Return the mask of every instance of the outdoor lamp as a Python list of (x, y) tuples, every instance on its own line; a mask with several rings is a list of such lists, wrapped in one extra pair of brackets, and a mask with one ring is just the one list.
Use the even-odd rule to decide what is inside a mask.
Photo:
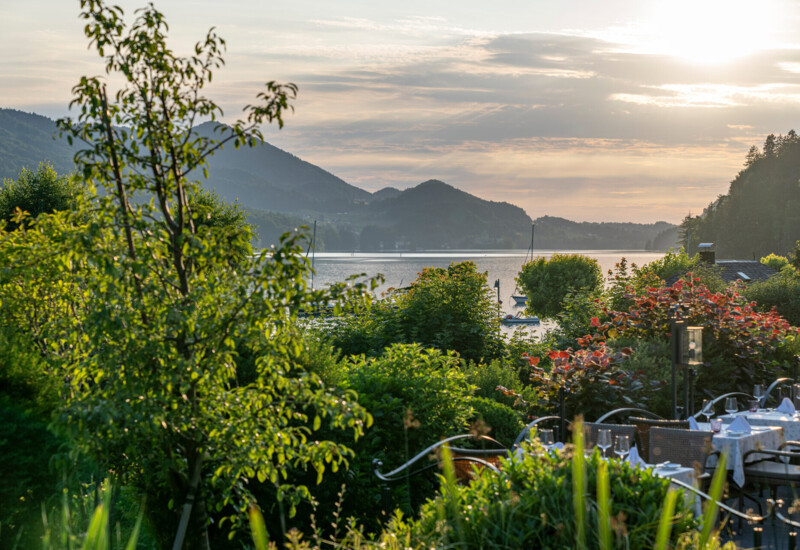
[(678, 342), (680, 356), (679, 363), (685, 365), (694, 366), (703, 364), (702, 351), (702, 327), (694, 326), (680, 327), (678, 335), (679, 343)]

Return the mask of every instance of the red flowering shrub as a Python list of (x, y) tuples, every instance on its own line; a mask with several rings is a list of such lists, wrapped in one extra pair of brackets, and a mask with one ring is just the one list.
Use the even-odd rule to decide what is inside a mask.
[(634, 305), (626, 312), (603, 311), (611, 320), (599, 328), (630, 336), (670, 338), (670, 316), (684, 320), (690, 325), (703, 327), (703, 355), (709, 369), (700, 369), (698, 388), (723, 391), (747, 390), (752, 383), (767, 381), (775, 376), (791, 357), (791, 351), (782, 348), (787, 341), (793, 341), (800, 333), (800, 329), (793, 327), (775, 311), (758, 312), (754, 303), (747, 302), (734, 285), (723, 292), (711, 292), (695, 278), (677, 281), (672, 287), (650, 288), (636, 295), (630, 295)]
[[(518, 402), (529, 407), (529, 412), (539, 414), (557, 414), (562, 391), (566, 406), (567, 419), (581, 414), (588, 418), (594, 418), (618, 406), (631, 406), (635, 404), (635, 390), (640, 387), (635, 375), (619, 367), (632, 352), (629, 347), (616, 352), (605, 344), (605, 335), (599, 332), (579, 339), (580, 349), (552, 350), (543, 358), (522, 354), (531, 366), (531, 384), (537, 391), (537, 402), (533, 404), (522, 401), (518, 394)], [(593, 317), (591, 324), (599, 329), (603, 328), (598, 319)], [(507, 395), (515, 394), (503, 387), (497, 387)], [(540, 367), (543, 360), (545, 365)]]

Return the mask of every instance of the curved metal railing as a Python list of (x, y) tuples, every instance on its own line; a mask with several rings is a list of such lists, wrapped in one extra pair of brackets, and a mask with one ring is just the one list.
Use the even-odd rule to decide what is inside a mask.
[(658, 420), (664, 420), (664, 418), (656, 414), (651, 412), (644, 409), (636, 408), (620, 408), (611, 411), (601, 416), (595, 423), (602, 423), (606, 420), (616, 415), (626, 413), (633, 413), (645, 415), (646, 417), (651, 418)]
[[(383, 482), (393, 482), (414, 475), (438, 466), (438, 463), (430, 464), (425, 466), (419, 470), (405, 474), (402, 478), (397, 478), (396, 476), (408, 469), (423, 458), (427, 457), (436, 449), (446, 445), (451, 442), (465, 439), (482, 440), (488, 441), (498, 444), (499, 450), (506, 449), (499, 442), (487, 436), (479, 436), (471, 434), (464, 434), (450, 437), (442, 440), (430, 446), (402, 465), (385, 474), (381, 473), (380, 470), (383, 466), (383, 462), (378, 458), (374, 458), (372, 462), (373, 470), (374, 475)], [(500, 472), (495, 466), (484, 460), (475, 457), (465, 456), (451, 458), (455, 461), (467, 461), (482, 465), (491, 469), (496, 472)]]
[(761, 400), (760, 406), (764, 407), (772, 391), (777, 387), (783, 384), (788, 383), (794, 383), (794, 379), (790, 378), (779, 378), (770, 384)]

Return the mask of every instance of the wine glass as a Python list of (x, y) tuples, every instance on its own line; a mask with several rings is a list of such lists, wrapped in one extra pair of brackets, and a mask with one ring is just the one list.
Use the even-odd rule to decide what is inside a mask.
[(614, 453), (618, 455), (620, 459), (624, 459), (630, 451), (630, 441), (629, 436), (625, 435), (617, 435), (615, 438)]
[(738, 412), (738, 405), (736, 397), (727, 397), (725, 403), (725, 409), (728, 414), (732, 415)]
[(710, 423), (710, 418), (715, 415), (714, 406), (713, 400), (707, 399), (703, 401), (700, 414), (706, 417), (706, 423)]
[(538, 434), (540, 442), (544, 448), (548, 451), (551, 449), (554, 444), (554, 434), (552, 429), (541, 429)]
[(607, 449), (611, 447), (612, 443), (611, 434), (611, 429), (598, 429), (597, 441), (596, 446), (600, 448), (603, 452), (603, 455), (605, 458)]
[(754, 390), (753, 395), (759, 402), (762, 409), (764, 405), (763, 401), (762, 401), (765, 395), (765, 390), (763, 385), (759, 384), (754, 386)]

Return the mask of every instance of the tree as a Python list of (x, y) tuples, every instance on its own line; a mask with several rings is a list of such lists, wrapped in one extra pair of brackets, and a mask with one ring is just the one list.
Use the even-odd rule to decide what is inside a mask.
[(487, 282), (487, 272), (478, 272), (475, 262), (465, 261), (452, 264), (446, 268), (424, 268), (407, 292), (398, 301), (400, 323), (403, 333), (409, 342), (416, 342), (443, 350), (456, 350), (465, 358), (476, 361), (496, 357), (502, 347), (498, 321), (499, 314), (497, 306)]
[(523, 265), (520, 273), (516, 280), (517, 284), (522, 288), (528, 297), (528, 309), (533, 313), (544, 318), (555, 318), (562, 310), (564, 299), (570, 291), (585, 290), (591, 292), (602, 288), (603, 284), (602, 272), (596, 260), (579, 254), (554, 254), (549, 261), (543, 257), (539, 257)]
[(76, 209), (78, 198), (82, 191), (76, 179), (71, 176), (59, 176), (50, 163), (40, 163), (36, 172), (23, 168), (16, 180), (5, 180), (0, 191), (0, 219), (5, 220), (11, 230), (18, 227), (18, 223), (12, 219), (17, 209), (25, 212), (32, 218), (36, 218), (41, 214)]
[[(60, 261), (72, 264), (83, 302), (79, 329), (61, 333), (64, 377), (70, 382), (60, 420), (78, 444), (123, 481), (148, 494), (148, 511), (164, 545), (209, 548), (208, 515), (236, 510), (231, 519), (236, 526), (250, 502), (248, 479), (269, 480), (290, 505), (309, 492), (286, 478), (289, 467), (314, 467), (319, 474), (346, 463), (347, 446), (312, 436), (322, 423), (360, 435), (371, 419), (350, 393), (338, 394), (325, 387), (317, 376), (299, 367), (298, 313), (314, 304), (360, 300), (364, 287), (335, 286), (325, 291), (308, 291), (309, 266), (302, 254), (302, 236), (286, 235), (275, 249), (231, 263), (229, 249), (246, 246), (249, 232), (233, 234), (200, 224), (193, 206), (204, 201), (192, 173), (206, 169), (206, 159), (225, 144), (254, 146), (261, 138), (258, 125), (275, 121), (280, 127), (298, 88), (269, 81), (256, 106), (247, 106), (247, 117), (216, 137), (201, 137), (192, 130), (196, 122), (221, 115), (222, 110), (201, 92), (223, 60), (224, 41), (211, 30), (188, 57), (178, 57), (167, 45), (167, 22), (152, 4), (138, 11), (130, 28), (125, 24), (123, 9), (95, 0), (80, 0), (87, 38), (104, 60), (106, 73), (122, 80), (122, 88), (111, 96), (103, 79), (84, 76), (72, 90), (79, 117), (58, 121), (63, 134), (86, 145), (74, 158), (87, 184), (104, 186), (106, 194), (92, 203), (97, 218), (76, 234), (70, 250)], [(237, 380), (237, 361), (242, 353), (255, 357), (255, 380), (245, 385)]]

